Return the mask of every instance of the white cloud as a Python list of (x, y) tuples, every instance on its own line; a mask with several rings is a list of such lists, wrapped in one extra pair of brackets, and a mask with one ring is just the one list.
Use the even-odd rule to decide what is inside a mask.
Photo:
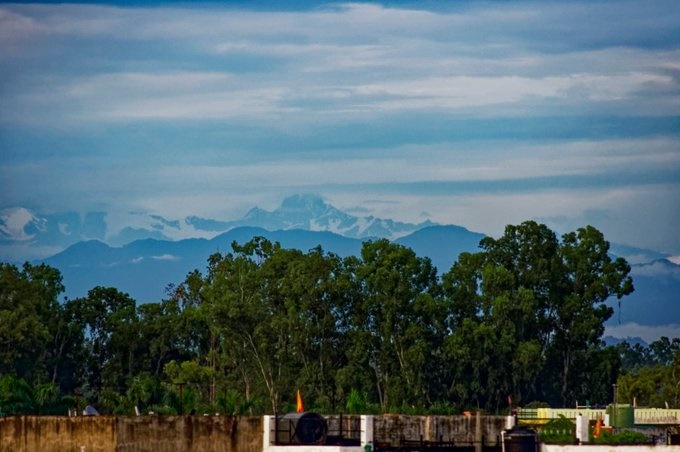
[[(585, 46), (566, 52), (548, 52), (533, 48), (534, 40), (526, 31), (527, 23), (537, 23), (563, 13), (582, 18), (582, 8), (551, 5), (536, 9), (525, 6), (495, 5), (494, 10), (477, 6), (444, 11), (391, 8), (366, 4), (350, 4), (309, 11), (285, 12), (261, 12), (216, 8), (172, 8), (134, 9), (81, 5), (50, 5), (14, 6), (0, 9), (0, 21), (7, 24), (7, 41), (18, 33), (25, 38), (13, 45), (25, 44), (24, 55), (52, 49), (53, 54), (35, 56), (37, 69), (13, 79), (6, 87), (6, 108), (0, 108), (0, 118), (5, 121), (49, 124), (98, 121), (239, 118), (267, 119), (268, 115), (277, 115), (277, 121), (294, 112), (303, 121), (318, 120), (318, 111), (340, 115), (365, 112), (425, 110), (477, 115), (516, 115), (546, 111), (563, 114), (565, 109), (594, 110), (596, 106), (614, 114), (680, 112), (680, 104), (667, 96), (641, 96), (651, 88), (672, 92), (677, 82), (667, 72), (680, 57), (676, 49), (642, 49), (619, 46), (602, 49)], [(114, 52), (93, 66), (77, 63), (78, 49), (88, 39), (108, 40), (137, 50), (143, 57)], [(59, 77), (52, 72), (51, 58), (74, 69)], [(179, 49), (180, 55), (155, 55), (158, 44)], [(265, 61), (264, 67), (240, 72), (253, 57)], [(59, 45), (74, 49), (73, 54), (64, 54)], [(599, 7), (617, 15), (619, 8)], [(616, 29), (606, 32), (617, 37)], [(225, 56), (235, 61), (225, 64)], [(44, 67), (36, 62), (45, 59)]]
[(66, 235), (71, 235), (72, 233), (70, 226), (66, 223), (58, 223), (57, 225), (59, 230), (61, 234)]
[(670, 78), (651, 74), (632, 74), (619, 75), (571, 74), (561, 77), (530, 78), (515, 76), (498, 76), (494, 77), (466, 76), (426, 78), (358, 86), (353, 89), (360, 95), (394, 98), (389, 100), (377, 100), (376, 105), (389, 109), (420, 108), (450, 108), (454, 109), (520, 102), (527, 99), (541, 98), (554, 100), (579, 98), (579, 100), (606, 101), (623, 99), (646, 84), (653, 81), (658, 82), (670, 81)]
[(680, 338), (680, 324), (672, 324), (656, 326), (640, 325), (633, 322), (619, 325), (607, 326), (604, 334), (610, 336), (618, 338), (639, 337), (649, 344), (659, 339), (663, 336), (670, 338)]
[[(606, 233), (608, 239), (680, 253), (677, 200), (680, 194), (668, 175), (680, 167), (679, 141), (669, 121), (680, 113), (677, 72), (679, 64), (677, 3), (662, 1), (642, 8), (637, 1), (610, 3), (458, 3), (388, 7), (377, 4), (329, 4), (301, 11), (248, 11), (249, 5), (135, 8), (83, 5), (4, 5), (0, 7), (0, 124), (3, 128), (3, 155), (0, 161), (3, 205), (64, 206), (77, 211), (106, 210), (110, 234), (125, 227), (148, 227), (147, 222), (127, 214), (133, 208), (177, 219), (190, 214), (222, 219), (237, 218), (254, 205), (274, 208), (285, 194), (316, 190), (345, 207), (364, 207), (383, 217), (417, 222), (425, 209), (435, 221), (460, 224), (488, 233), (499, 233), (505, 225), (536, 217), (554, 219), (551, 225), (568, 231), (592, 222)], [(494, 118), (488, 130), (457, 138), (442, 131), (458, 118)], [(647, 115), (650, 129), (640, 126), (643, 139), (616, 122), (622, 117)], [(529, 180), (559, 178), (565, 185), (526, 185)], [(176, 239), (202, 232), (183, 227), (169, 233)], [(555, 118), (582, 119), (582, 123), (562, 129)], [(21, 238), (22, 221), (6, 229)], [(542, 118), (553, 118), (544, 135)], [(366, 202), (367, 197), (385, 202), (379, 205)], [(497, 118), (521, 119), (522, 125), (516, 123)], [(502, 139), (490, 139), (501, 130)]]
[[(209, 187), (225, 190), (256, 183), (259, 187), (296, 187), (301, 185), (316, 186), (327, 184), (363, 184), (441, 182), (490, 182), (552, 177), (607, 174), (614, 171), (629, 172), (653, 172), (680, 165), (680, 155), (672, 150), (679, 144), (674, 140), (654, 138), (634, 140), (568, 141), (546, 144), (531, 144), (511, 142), (488, 142), (481, 146), (477, 143), (445, 143), (427, 146), (404, 146), (391, 149), (387, 158), (377, 149), (355, 150), (351, 156), (331, 156), (322, 150), (305, 159), (284, 156), (235, 165), (170, 165), (160, 167), (146, 176), (160, 184), (164, 181), (175, 181), (190, 190), (204, 191)], [(503, 191), (508, 194), (514, 190), (508, 188)]]
[[(245, 77), (223, 72), (169, 72), (157, 73), (114, 73), (77, 77), (66, 81), (52, 80), (49, 85), (37, 86), (30, 93), (20, 94), (12, 100), (41, 116), (53, 109), (67, 108), (60, 119), (83, 122), (142, 119), (182, 119), (191, 120), (216, 118), (257, 119), (294, 113), (301, 120), (309, 120), (320, 111), (335, 114), (354, 112), (407, 112), (413, 110), (465, 112), (481, 115), (494, 115), (494, 106), (504, 105), (502, 111), (513, 116), (526, 113), (528, 106), (547, 101), (568, 107), (585, 102), (625, 101), (651, 83), (671, 85), (671, 77), (649, 73), (632, 73), (620, 75), (580, 74), (534, 78), (513, 75), (432, 77), (426, 72), (368, 84), (363, 79), (335, 80), (331, 77), (322, 83), (300, 72), (285, 73), (280, 80), (263, 76)], [(4, 120), (21, 119), (9, 110), (0, 111)], [(325, 67), (317, 62), (316, 67)], [(355, 63), (359, 60), (348, 58)]]
[(179, 257), (171, 254), (162, 254), (164, 255), (151, 256), (152, 259), (157, 260), (165, 261), (169, 260), (170, 261), (179, 260)]
[(242, 118), (274, 112), (283, 112), (287, 109), (276, 104), (288, 91), (283, 88), (263, 86), (248, 86), (227, 73), (219, 72), (171, 72), (163, 73), (133, 73), (127, 72), (78, 77), (65, 80), (61, 86), (57, 83), (39, 88), (34, 92), (24, 95), (22, 101), (26, 105), (33, 104), (55, 108), (65, 105), (71, 106), (64, 114), (63, 120), (80, 122), (152, 119), (179, 119)]
[(632, 272), (633, 276), (639, 275), (650, 276), (665, 276), (674, 278), (680, 280), (680, 264), (673, 265), (659, 261), (655, 261), (644, 265), (633, 267)]
[(26, 227), (31, 225), (39, 230), (44, 230), (46, 221), (36, 216), (27, 209), (22, 207), (11, 208), (0, 210), (0, 233), (6, 239), (18, 241), (26, 241), (31, 239), (35, 236), (26, 232)]

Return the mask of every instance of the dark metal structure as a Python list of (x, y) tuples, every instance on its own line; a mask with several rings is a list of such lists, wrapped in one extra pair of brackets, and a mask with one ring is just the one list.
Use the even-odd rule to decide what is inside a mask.
[(501, 435), (502, 439), (502, 452), (538, 452), (540, 448), (540, 444), (537, 432), (531, 428), (520, 426), (511, 429), (503, 431)]
[(320, 414), (310, 412), (292, 413), (288, 413), (281, 417), (277, 418), (276, 435), (276, 444), (285, 445), (325, 445), (328, 433), (328, 427), (326, 421)]

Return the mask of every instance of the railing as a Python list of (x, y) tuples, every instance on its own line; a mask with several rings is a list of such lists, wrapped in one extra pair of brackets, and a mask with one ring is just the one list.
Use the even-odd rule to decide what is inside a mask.
[(546, 423), (551, 420), (563, 416), (568, 419), (575, 419), (580, 414), (587, 417), (590, 420), (595, 420), (599, 417), (603, 419), (606, 412), (606, 409), (597, 409), (584, 407), (582, 408), (574, 408), (562, 409), (544, 408), (522, 409), (517, 410), (518, 419), (522, 424), (522, 421), (529, 421), (527, 423), (532, 423), (537, 424)]
[[(583, 407), (581, 408), (521, 408), (517, 410), (519, 424), (541, 425), (546, 423), (553, 419), (563, 416), (568, 419), (575, 419), (580, 414), (587, 417), (589, 420), (594, 421), (598, 418), (604, 419), (607, 409)], [(680, 425), (680, 409), (640, 408), (634, 408), (634, 423), (641, 425)]]
[(680, 409), (670, 409), (648, 408), (635, 408), (634, 414), (635, 424), (646, 425), (663, 425), (667, 424), (672, 425), (680, 425)]
[(361, 441), (361, 417), (357, 415), (340, 415), (334, 415), (324, 416), (327, 422), (328, 428), (327, 445), (350, 446), (359, 446)]
[[(327, 429), (324, 445), (345, 446), (359, 446), (361, 441), (361, 423), (360, 416), (339, 414), (323, 416), (323, 420), (326, 424)], [(270, 426), (270, 439), (274, 445), (296, 443), (297, 432), (295, 424), (288, 422), (281, 422), (282, 416), (274, 416), (272, 419), (273, 426)], [(304, 422), (310, 423), (312, 420), (308, 419)]]

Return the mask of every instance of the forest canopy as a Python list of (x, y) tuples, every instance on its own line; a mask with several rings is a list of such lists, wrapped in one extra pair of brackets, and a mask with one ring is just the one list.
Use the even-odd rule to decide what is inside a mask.
[(365, 241), (360, 255), (341, 258), (318, 247), (307, 251), (287, 249), (258, 236), (243, 244), (233, 243), (231, 253), (209, 255), (205, 271), (192, 270), (184, 280), (168, 287), (166, 299), (143, 305), (113, 287), (93, 287), (85, 298), (58, 301), (64, 289), (59, 271), (46, 265), (0, 265), (0, 414), (31, 413), (64, 414), (67, 409), (91, 404), (103, 413), (132, 414), (135, 408), (158, 413), (281, 413), (292, 409), (295, 392), (300, 389), (307, 408), (325, 412), (406, 412), (454, 413), (473, 408), (497, 412), (512, 404), (548, 403), (554, 406), (571, 406), (576, 400), (599, 404), (611, 402), (611, 386), (618, 381), (624, 396), (651, 404), (680, 403), (679, 388), (671, 383), (680, 375), (680, 340), (663, 338), (647, 347), (623, 345), (606, 348), (601, 338), (613, 310), (604, 303), (611, 297), (621, 298), (634, 291), (628, 263), (624, 259), (610, 257), (608, 243), (599, 231), (589, 226), (559, 237), (544, 225), (529, 221), (506, 228), (500, 239), (484, 238), (477, 253), (462, 253), (452, 267), (440, 275), (427, 257), (418, 257), (411, 249), (385, 240)]

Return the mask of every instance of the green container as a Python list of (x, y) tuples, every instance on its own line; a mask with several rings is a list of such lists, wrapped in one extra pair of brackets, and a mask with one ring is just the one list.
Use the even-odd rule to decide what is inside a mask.
[(619, 404), (617, 405), (611, 405), (607, 407), (607, 412), (609, 415), (609, 420), (611, 425), (616, 428), (629, 427), (634, 427), (634, 407), (628, 404)]

